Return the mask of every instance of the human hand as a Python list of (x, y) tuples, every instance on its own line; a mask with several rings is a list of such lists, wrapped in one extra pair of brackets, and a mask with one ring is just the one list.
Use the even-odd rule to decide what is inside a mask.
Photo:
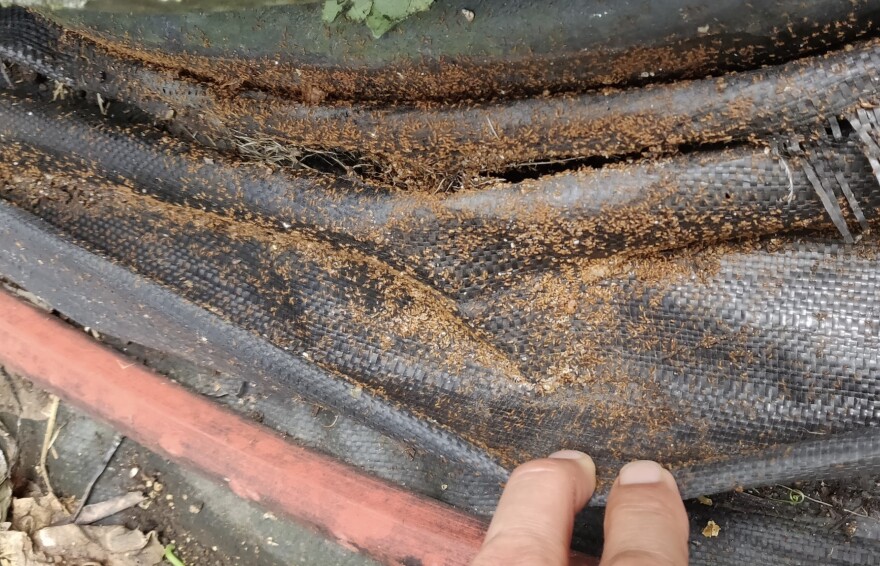
[[(547, 458), (528, 462), (514, 470), (503, 493), (481, 549), (472, 566), (509, 565), (568, 566), (574, 514), (580, 511), (593, 494), (596, 484), (594, 463), (586, 454), (565, 449)], [(601, 566), (686, 566), (688, 562), (688, 519), (676, 484), (671, 474), (653, 461), (636, 461), (624, 466), (609, 492), (604, 523), (605, 541)]]

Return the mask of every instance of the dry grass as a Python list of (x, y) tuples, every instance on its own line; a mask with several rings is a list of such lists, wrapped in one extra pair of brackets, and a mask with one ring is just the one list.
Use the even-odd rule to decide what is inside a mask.
[(359, 163), (351, 164), (351, 156), (334, 151), (300, 147), (283, 143), (271, 136), (256, 134), (246, 134), (239, 132), (235, 132), (233, 137), (234, 145), (240, 156), (248, 160), (262, 163), (275, 167), (285, 167), (320, 171), (307, 163), (322, 162), (331, 167), (341, 169), (348, 173), (366, 165)]

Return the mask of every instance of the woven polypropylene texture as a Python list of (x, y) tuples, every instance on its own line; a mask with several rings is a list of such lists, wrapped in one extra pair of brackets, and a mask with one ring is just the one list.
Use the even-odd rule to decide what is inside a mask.
[[(227, 146), (236, 134), (271, 136), (298, 146), (340, 150), (410, 172), (424, 170), (442, 176), (457, 172), (499, 171), (516, 164), (559, 158), (628, 155), (653, 147), (675, 149), (684, 144), (724, 143), (762, 136), (770, 137), (797, 128), (823, 127), (829, 117), (850, 112), (863, 100), (877, 95), (878, 43), (870, 40), (831, 54), (726, 76), (671, 84), (660, 87), (465, 105), (434, 106), (423, 109), (355, 104), (315, 106), (298, 103), (261, 91), (238, 91), (231, 102), (222, 96), (222, 88), (161, 70), (135, 59), (118, 57), (74, 33), (61, 33), (56, 25), (34, 15), (1, 11), (0, 16), (0, 54), (35, 69), (64, 84), (112, 99), (128, 101), (162, 120), (170, 120), (207, 145)], [(39, 49), (24, 49), (32, 42), (38, 42)], [(21, 35), (19, 29), (35, 30)]]
[[(279, 385), (345, 412), (392, 437), (412, 443), (471, 472), (459, 503), (483, 510), (512, 466), (562, 447), (589, 450), (606, 480), (630, 459), (651, 458), (671, 466), (686, 497), (754, 485), (880, 472), (879, 398), (880, 353), (880, 242), (870, 229), (878, 224), (880, 153), (878, 119), (869, 102), (876, 94), (877, 46), (869, 42), (843, 52), (729, 78), (730, 88), (713, 80), (616, 93), (601, 104), (620, 117), (658, 103), (681, 142), (722, 131), (727, 147), (683, 147), (679, 156), (619, 163), (455, 194), (424, 195), (387, 189), (351, 175), (334, 177), (273, 171), (172, 139), (148, 124), (119, 124), (93, 105), (34, 99), (22, 93), (0, 94), (0, 198), (38, 219), (33, 223), (169, 292), (297, 361), (303, 378), (279, 378)], [(62, 41), (37, 27), (0, 44), (0, 55), (93, 95), (104, 88), (155, 116), (165, 102), (150, 90), (165, 81), (167, 97), (189, 105), (193, 121), (212, 105), (210, 89), (190, 91), (185, 81), (158, 75), (136, 61), (116, 60), (74, 39), (67, 49), (89, 49), (99, 57), (65, 59)], [(822, 556), (837, 542), (793, 528), (787, 540), (773, 521), (756, 520), (714, 548), (720, 555), (743, 544), (754, 558)], [(638, 141), (606, 130), (574, 151), (630, 153)], [(542, 136), (556, 131), (551, 102), (517, 101), (535, 115)], [(867, 543), (836, 558), (845, 563), (872, 563)], [(100, 81), (83, 70), (103, 61), (112, 67)], [(321, 127), (327, 114), (308, 112), (311, 126)], [(480, 137), (465, 128), (459, 132), (465, 146)], [(707, 549), (697, 548), (697, 563), (713, 563)], [(607, 481), (592, 502), (603, 503)], [(217, 130), (205, 119), (201, 133)]]
[[(602, 277), (585, 279), (577, 264), (508, 273), (505, 285), (482, 285), (473, 296), (451, 295), (373, 258), (366, 248), (330, 235), (329, 241), (292, 228), (281, 232), (144, 197), (133, 199), (112, 184), (87, 191), (87, 197), (34, 199), (27, 189), (9, 190), (5, 196), (108, 255), (283, 347), (426, 415), (508, 464), (545, 453), (559, 444), (587, 447), (610, 469), (627, 460), (648, 455), (679, 465), (811, 438), (814, 433), (833, 433), (876, 424), (874, 408), (877, 337), (862, 330), (875, 324), (871, 302), (877, 291), (872, 240), (852, 246), (792, 242), (770, 252), (764, 244), (717, 248), (645, 261), (629, 259)], [(93, 146), (96, 152), (82, 157), (119, 174), (135, 167), (125, 151), (110, 151), (113, 141), (83, 144), (69, 134), (92, 132), (84, 126), (46, 139), (68, 143), (58, 156), (76, 157), (75, 147)], [(727, 225), (711, 202), (701, 209), (699, 200), (683, 199), (690, 221), (702, 227)], [(162, 170), (162, 159), (149, 160), (149, 179), (185, 185), (185, 159), (173, 158), (176, 169)], [(851, 184), (872, 220), (877, 190), (854, 173)], [(44, 170), (51, 167), (45, 155), (17, 147), (18, 159)], [(803, 222), (801, 202), (814, 198), (813, 187), (804, 186), (786, 212)], [(831, 442), (813, 448), (814, 455), (839, 458)], [(632, 421), (650, 403), (653, 419), (634, 426)], [(9, 137), (28, 130), (26, 122), (10, 121)], [(846, 143), (838, 143), (848, 164), (859, 155)], [(805, 207), (827, 227), (822, 207)], [(703, 493), (707, 485), (683, 485), (687, 493)], [(750, 483), (745, 459), (740, 467), (741, 483)], [(23, 106), (27, 118), (37, 107)], [(860, 320), (854, 328), (842, 321)], [(465, 259), (448, 254), (447, 261)]]

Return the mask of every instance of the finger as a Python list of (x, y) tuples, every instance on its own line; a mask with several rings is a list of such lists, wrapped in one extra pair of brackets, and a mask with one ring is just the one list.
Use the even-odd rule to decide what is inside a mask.
[(655, 462), (645, 461), (635, 461), (623, 467), (609, 494), (605, 517), (605, 542), (601, 566), (688, 566), (688, 518), (678, 488), (672, 475)]
[(583, 453), (565, 450), (555, 453), (548, 458), (529, 462), (518, 467), (510, 476), (487, 533), (483, 547), (474, 562), (475, 565), (503, 564), (508, 565), (525, 564), (541, 566), (565, 566), (568, 560), (574, 515), (585, 505), (595, 489), (595, 467), (592, 460)]

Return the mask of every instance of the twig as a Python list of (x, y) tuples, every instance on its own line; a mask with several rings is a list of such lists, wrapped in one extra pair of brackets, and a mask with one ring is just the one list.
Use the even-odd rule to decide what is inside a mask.
[(555, 159), (543, 161), (522, 162), (511, 165), (509, 168), (542, 166), (547, 165), (552, 165), (563, 164), (583, 159), (582, 157), (571, 157), (569, 158), (559, 159)]
[(106, 116), (110, 106), (110, 103), (104, 100), (100, 93), (96, 93), (97, 104), (102, 115)]
[(119, 434), (114, 443), (105, 455), (100, 468), (87, 486), (77, 508), (72, 517), (71, 521), (76, 522), (89, 498), (94, 487), (107, 468), (110, 462), (114, 456), (125, 437)]
[(53, 96), (52, 101), (54, 102), (59, 99), (64, 100), (67, 95), (66, 85), (60, 81), (55, 81), (54, 83)]
[(800, 490), (777, 484), (777, 487), (787, 490), (791, 496), (789, 501), (767, 498), (770, 500), (793, 504), (798, 504), (805, 500), (836, 510), (845, 512), (852, 515), (877, 521), (877, 519), (866, 514), (840, 507), (831, 504), (809, 496), (805, 494)]
[(59, 457), (58, 453), (54, 446), (54, 445), (58, 438), (62, 429), (65, 427), (63, 425), (56, 427), (56, 428), (49, 442), (48, 448), (48, 452), (52, 455), (53, 460), (57, 460)]
[(0, 74), (9, 87), (7, 88), (13, 88), (14, 86), (8, 74), (7, 75), (7, 70), (5, 64), (0, 60)]
[(49, 410), (49, 416), (47, 422), (39, 460), (40, 474), (46, 487), (48, 495), (55, 497), (54, 491), (50, 482), (46, 464), (49, 449), (56, 437), (55, 430), (58, 409), (60, 404), (60, 399), (52, 394)]
[[(499, 182), (499, 179), (495, 177), (484, 177), (475, 177), (470, 180), (466, 186), (470, 189), (475, 189), (481, 187), (495, 184)], [(461, 187), (464, 188), (464, 183)]]
[(786, 199), (786, 203), (790, 204), (794, 198), (794, 183), (792, 171), (787, 161), (780, 151), (778, 145), (773, 145), (772, 152), (775, 158), (780, 161), (787, 175), (789, 192)]
[[(63, 425), (58, 427), (54, 430), (53, 434), (48, 444), (47, 449), (48, 452), (55, 452), (54, 445), (56, 441), (59, 436), (62, 429), (63, 429)], [(57, 460), (57, 455), (53, 457)]]
[(443, 177), (440, 181), (439, 183), (432, 193), (433, 194), (442, 193), (444, 184), (448, 181), (448, 177)]
[(486, 120), (487, 122), (491, 132), (494, 136), (497, 139), (501, 139), (500, 138), (494, 127), (493, 123), (492, 123), (490, 118), (487, 115)]
[(185, 125), (181, 124), (179, 124), (183, 131), (193, 138), (194, 141), (198, 142), (200, 141)]
[[(350, 168), (338, 158), (334, 152), (314, 149), (307, 149), (308, 153), (305, 153), (302, 158), (303, 159), (319, 156), (319, 157), (336, 165), (347, 172), (348, 172)], [(313, 171), (313, 169), (303, 164), (304, 167)]]

